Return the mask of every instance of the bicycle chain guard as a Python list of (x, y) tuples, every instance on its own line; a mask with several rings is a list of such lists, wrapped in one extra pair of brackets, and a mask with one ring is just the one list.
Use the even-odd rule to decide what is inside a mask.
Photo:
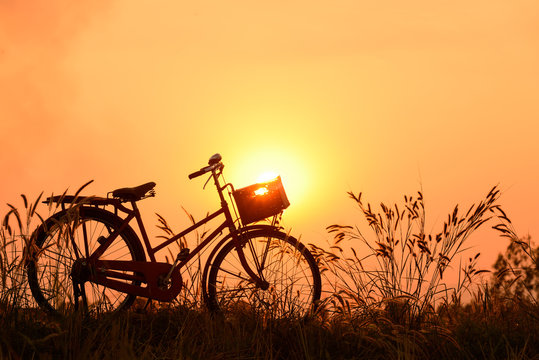
[(86, 274), (85, 280), (113, 289), (129, 294), (154, 299), (159, 301), (170, 302), (180, 293), (183, 284), (179, 268), (174, 268), (168, 282), (164, 283), (160, 280), (165, 278), (172, 268), (171, 264), (159, 262), (127, 261), (108, 260), (96, 260), (84, 266), (88, 266), (89, 270)]

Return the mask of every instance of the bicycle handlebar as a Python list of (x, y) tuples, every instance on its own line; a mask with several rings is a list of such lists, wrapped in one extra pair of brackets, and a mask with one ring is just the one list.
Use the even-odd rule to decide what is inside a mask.
[(200, 169), (201, 170), (192, 173), (188, 176), (190, 180), (191, 179), (201, 176), (208, 172), (223, 166), (222, 163), (218, 162), (220, 163), (213, 164)]
[(204, 168), (200, 170), (190, 174), (188, 177), (190, 178), (188, 179), (192, 179), (202, 175), (207, 172), (205, 168)]

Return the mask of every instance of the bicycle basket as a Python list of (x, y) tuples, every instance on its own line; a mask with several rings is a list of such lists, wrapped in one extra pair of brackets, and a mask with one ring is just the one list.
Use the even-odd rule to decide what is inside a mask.
[(244, 225), (261, 220), (279, 213), (290, 205), (283, 187), (280, 176), (275, 179), (268, 182), (254, 184), (234, 191), (233, 194), (240, 216), (241, 220)]

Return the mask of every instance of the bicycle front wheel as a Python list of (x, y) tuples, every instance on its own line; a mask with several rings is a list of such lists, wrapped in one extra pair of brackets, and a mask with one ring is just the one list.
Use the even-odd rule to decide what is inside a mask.
[(319, 270), (314, 258), (307, 248), (293, 237), (275, 229), (262, 229), (249, 232), (241, 236), (241, 244), (249, 267), (265, 281), (270, 285), (266, 290), (260, 288), (249, 276), (242, 265), (233, 241), (227, 243), (218, 254), (211, 266), (208, 281), (208, 305), (213, 310), (231, 310), (235, 308), (246, 308), (262, 312), (271, 317), (277, 318), (304, 317), (314, 310), (321, 294), (321, 280)]
[[(134, 301), (136, 296), (130, 295), (87, 281), (77, 281), (73, 268), (76, 261), (82, 262), (92, 254), (99, 245), (101, 241), (120, 228), (122, 221), (119, 217), (105, 210), (94, 207), (79, 207), (81, 208), (62, 211), (54, 215), (38, 228), (34, 235), (33, 249), (29, 253), (31, 254), (27, 266), (28, 281), (32, 294), (39, 306), (55, 316), (65, 316), (79, 309), (89, 313), (96, 314), (118, 311), (129, 307)], [(131, 227), (127, 226), (98, 259), (105, 260), (132, 260), (144, 261), (145, 257), (143, 249), (137, 236)]]

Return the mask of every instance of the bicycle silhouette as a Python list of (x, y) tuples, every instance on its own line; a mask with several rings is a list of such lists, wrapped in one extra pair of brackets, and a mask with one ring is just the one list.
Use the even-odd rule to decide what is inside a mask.
[[(115, 312), (129, 308), (138, 296), (168, 303), (178, 296), (183, 286), (180, 270), (202, 250), (217, 240), (203, 268), (201, 283), (204, 301), (210, 310), (225, 310), (238, 305), (251, 307), (257, 310), (270, 311), (276, 316), (305, 316), (315, 308), (321, 293), (320, 273), (315, 259), (304, 245), (275, 225), (257, 224), (259, 220), (280, 214), (289, 204), (280, 179), (235, 190), (232, 184), (224, 183), (222, 158), (218, 153), (210, 158), (207, 166), (189, 175), (190, 180), (210, 172), (221, 202), (221, 208), (153, 248), (148, 237), (137, 205), (138, 201), (155, 194), (153, 182), (134, 187), (114, 190), (105, 197), (87, 197), (68, 195), (50, 197), (44, 202), (60, 204), (62, 209), (43, 222), (32, 235), (31, 245), (28, 250), (27, 275), (32, 294), (39, 306), (54, 315), (61, 316), (77, 311), (95, 314)], [(223, 222), (191, 251), (186, 248), (181, 249), (172, 264), (157, 261), (155, 254), (218, 216), (224, 217)], [(240, 216), (234, 216), (225, 196), (225, 189), (236, 204)], [(135, 218), (143, 242), (129, 224)]]

